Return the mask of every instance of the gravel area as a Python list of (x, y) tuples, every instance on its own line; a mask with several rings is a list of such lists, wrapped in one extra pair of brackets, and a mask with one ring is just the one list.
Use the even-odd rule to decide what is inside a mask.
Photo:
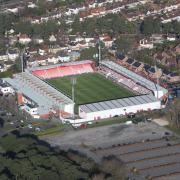
[(156, 124), (152, 122), (150, 123), (140, 123), (137, 125), (133, 124), (129, 125), (121, 124), (117, 124), (113, 125), (87, 129), (68, 132), (63, 134), (56, 135), (52, 137), (45, 137), (44, 139), (50, 143), (51, 144), (57, 146), (73, 146), (84, 145), (92, 147), (103, 147), (101, 148), (112, 146), (113, 144), (124, 143), (133, 143), (141, 141), (148, 139), (157, 139), (161, 138), (165, 136), (165, 132), (167, 132), (171, 133), (171, 132)]

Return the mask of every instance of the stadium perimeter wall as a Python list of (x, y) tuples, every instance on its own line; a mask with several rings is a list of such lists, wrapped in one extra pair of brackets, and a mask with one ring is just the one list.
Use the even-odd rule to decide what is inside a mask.
[(83, 110), (81, 106), (79, 108), (79, 116), (87, 121), (96, 120), (102, 119), (109, 118), (116, 116), (125, 115), (131, 113), (135, 113), (143, 111), (149, 111), (157, 109), (161, 109), (161, 103), (158, 99), (157, 101), (144, 104), (128, 106), (126, 106), (119, 108), (110, 109), (99, 111), (92, 112), (94, 111), (89, 112), (84, 110)]

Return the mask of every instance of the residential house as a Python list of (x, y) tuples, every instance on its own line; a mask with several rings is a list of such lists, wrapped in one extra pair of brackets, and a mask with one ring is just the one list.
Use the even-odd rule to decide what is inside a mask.
[(31, 42), (31, 38), (27, 35), (25, 34), (21, 34), (18, 39), (20, 43), (25, 45)]
[(164, 39), (163, 35), (159, 34), (153, 34), (151, 37), (153, 43), (163, 43)]
[(59, 61), (59, 57), (56, 55), (52, 54), (48, 54), (48, 60), (47, 58), (48, 64), (57, 64)]
[(71, 60), (69, 55), (67, 53), (63, 52), (62, 52), (58, 54), (59, 61), (62, 62), (69, 62)]
[(38, 53), (43, 56), (44, 55), (48, 54), (49, 53), (49, 49), (48, 46), (42, 46), (38, 49)]
[(8, 57), (9, 60), (14, 61), (19, 57), (19, 50), (17, 49), (8, 49), (7, 53)]
[(172, 82), (179, 82), (180, 80), (180, 76), (178, 72), (174, 72), (168, 75), (169, 77), (169, 81)]
[(66, 46), (61, 47), (61, 46), (56, 44), (54, 45), (50, 45), (49, 48), (49, 52), (52, 53), (56, 54), (57, 53), (60, 51), (68, 50), (68, 47)]
[(7, 61), (8, 60), (8, 56), (6, 52), (6, 50), (0, 50), (0, 61)]
[(43, 38), (39, 36), (35, 36), (34, 38), (33, 36), (33, 41), (37, 44), (42, 44), (44, 42)]
[(148, 74), (150, 78), (154, 79), (159, 78), (162, 76), (162, 70), (161, 69), (157, 69), (154, 67), (152, 67), (148, 69), (148, 73), (150, 74)]
[(35, 3), (31, 2), (29, 2), (27, 7), (33, 9), (38, 7)]
[(151, 40), (149, 39), (144, 39), (146, 38), (142, 39), (141, 39), (139, 43), (139, 49), (153, 49), (154, 46)]
[(14, 29), (9, 29), (11, 30), (7, 31), (8, 36), (9, 35), (13, 35), (15, 31)]
[(128, 58), (128, 57), (120, 53), (116, 53), (116, 57), (118, 61), (119, 64), (124, 64)]
[(8, 83), (4, 82), (1, 78), (0, 81), (0, 93), (2, 93), (4, 95), (9, 94), (13, 94), (14, 92), (14, 90)]
[(0, 72), (8, 71), (7, 70), (7, 69), (4, 65), (4, 63), (0, 64)]
[(49, 38), (49, 41), (52, 42), (56, 42), (57, 40), (57, 38), (53, 35), (52, 34)]
[(169, 61), (168, 60), (170, 57), (168, 53), (166, 52), (158, 52), (160, 53), (156, 53), (154, 56), (154, 57), (158, 63), (160, 63), (164, 65), (169, 65)]
[(175, 53), (180, 54), (180, 44), (178, 44), (174, 49)]
[(40, 17), (36, 17), (36, 18), (31, 19), (31, 24), (40, 24), (41, 22), (41, 18)]
[(168, 34), (166, 38), (167, 40), (168, 41), (175, 41), (176, 40), (176, 36), (173, 34), (169, 34), (169, 36)]
[(170, 71), (166, 69), (162, 69), (162, 74), (161, 78), (167, 80), (168, 80), (171, 73)]
[(166, 50), (161, 53), (154, 54), (156, 55), (154, 56), (157, 62), (169, 67), (171, 66), (175, 67), (175, 66), (179, 65), (178, 57), (176, 55), (173, 51), (174, 50)]
[(30, 56), (34, 55), (38, 53), (38, 49), (33, 47), (28, 47), (30, 48), (26, 49), (26, 51)]
[(149, 75), (149, 69), (152, 67), (148, 64), (144, 64), (143, 68), (143, 72), (147, 75)]
[(103, 39), (103, 42), (106, 48), (110, 48), (113, 44), (113, 40), (109, 37), (107, 37)]
[(28, 60), (28, 66), (42, 66), (47, 65), (48, 60), (48, 56), (46, 55), (36, 55), (32, 57)]
[(125, 61), (126, 65), (131, 66), (134, 62), (135, 60), (131, 58), (129, 58)]
[(17, 35), (10, 35), (9, 38), (9, 44), (12, 45), (14, 45), (17, 41), (18, 43), (18, 39)]
[(19, 11), (19, 9), (17, 5), (10, 5), (12, 6), (9, 6), (6, 8), (6, 12), (9, 13), (9, 12), (12, 13), (17, 14)]
[(12, 67), (14, 65), (14, 61), (13, 61), (7, 60), (9, 61), (4, 62), (4, 66), (8, 69)]
[(70, 56), (70, 60), (73, 61), (79, 60), (80, 58), (80, 52), (76, 51), (72, 51), (67, 54)]
[(136, 73), (137, 72), (142, 71), (142, 70), (144, 66), (145, 65), (141, 62), (135, 61), (132, 65), (132, 67)]

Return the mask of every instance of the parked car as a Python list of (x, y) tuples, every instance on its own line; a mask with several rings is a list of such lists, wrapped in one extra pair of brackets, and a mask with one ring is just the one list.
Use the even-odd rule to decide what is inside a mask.
[(36, 127), (35, 129), (36, 131), (40, 131), (42, 130), (38, 127)]
[(29, 125), (27, 127), (31, 129), (33, 128), (31, 124), (27, 124)]
[(91, 121), (86, 123), (89, 125), (93, 124), (93, 122)]

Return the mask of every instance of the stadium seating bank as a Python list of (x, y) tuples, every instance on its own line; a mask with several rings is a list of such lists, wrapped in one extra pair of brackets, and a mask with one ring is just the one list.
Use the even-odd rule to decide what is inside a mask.
[(61, 64), (52, 66), (43, 67), (35, 69), (32, 70), (32, 74), (41, 78), (42, 79), (49, 79), (59, 77), (69, 76), (74, 75), (80, 74), (93, 72), (93, 68), (92, 67), (94, 63), (92, 61), (86, 60), (88, 61), (79, 61), (72, 63)]

